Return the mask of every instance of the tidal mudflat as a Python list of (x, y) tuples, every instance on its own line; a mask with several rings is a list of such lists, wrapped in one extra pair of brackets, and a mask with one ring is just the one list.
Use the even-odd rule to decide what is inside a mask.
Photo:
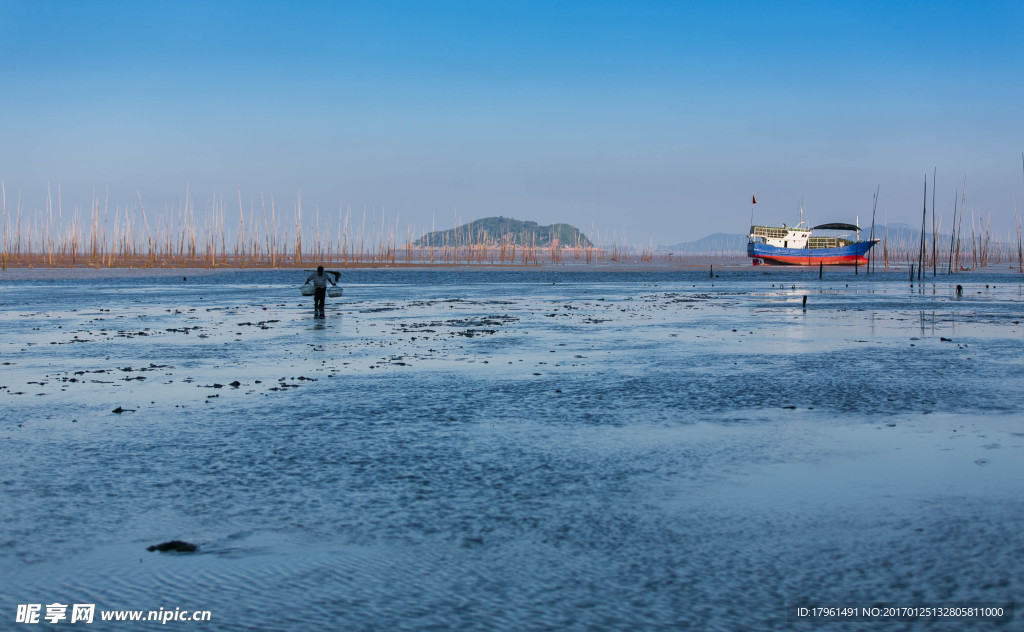
[[(1024, 592), (1024, 290), (1018, 273), (972, 273), (908, 284), (905, 272), (867, 277), (849, 270), (816, 270), (630, 271), (541, 269), (363, 270), (343, 274), (344, 298), (328, 299), (325, 319), (313, 319), (311, 299), (299, 296), (297, 271), (10, 271), (0, 280), (0, 618), (11, 628), (17, 603), (95, 603), (98, 608), (211, 610), (209, 629), (813, 630), (818, 624), (787, 621), (787, 604), (850, 602), (1010, 602)], [(1012, 622), (943, 622), (938, 629), (1022, 629), (1019, 616)], [(146, 547), (173, 539), (195, 544), (195, 553), (149, 552)], [(828, 630), (863, 629), (864, 622), (834, 622)], [(888, 622), (883, 629), (920, 629), (920, 622)]]

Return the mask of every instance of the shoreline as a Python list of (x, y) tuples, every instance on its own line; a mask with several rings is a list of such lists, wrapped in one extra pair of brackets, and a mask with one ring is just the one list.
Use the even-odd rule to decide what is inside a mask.
[[(817, 275), (817, 266), (752, 266), (748, 260), (730, 258), (718, 260), (698, 259), (668, 261), (583, 263), (547, 262), (532, 264), (465, 263), (378, 263), (340, 264), (336, 262), (323, 262), (325, 268), (351, 272), (363, 271), (428, 272), (537, 272), (596, 273), (602, 272), (651, 273), (707, 271), (711, 273), (748, 271), (768, 275), (785, 272)], [(319, 263), (307, 263), (273, 266), (238, 266), (234, 265), (202, 266), (94, 266), (90, 265), (58, 266), (26, 266), (10, 267), (0, 272), (0, 280), (18, 281), (60, 277), (97, 279), (117, 277), (141, 277), (206, 276), (234, 272), (260, 272), (265, 273), (289, 271), (313, 272)], [(943, 277), (950, 278), (988, 274), (1020, 273), (1017, 266), (1001, 263), (971, 270), (961, 270), (951, 274), (943, 271), (937, 276), (928, 275), (913, 282), (921, 283)], [(906, 265), (890, 265), (888, 270), (877, 270), (870, 274), (862, 273), (865, 278), (881, 275), (903, 274), (910, 268)], [(828, 266), (825, 272), (826, 279), (851, 272), (854, 266)]]
[(473, 262), (469, 263), (372, 262), (346, 263), (334, 261), (290, 263), (275, 266), (222, 264), (214, 265), (137, 265), (99, 266), (87, 264), (61, 265), (29, 265), (9, 266), (0, 273), (0, 279), (36, 278), (53, 274), (71, 273), (77, 277), (92, 272), (94, 277), (131, 275), (173, 276), (183, 273), (198, 275), (244, 271), (312, 271), (319, 265), (343, 271), (383, 270), (410, 271), (416, 270), (433, 271), (542, 271), (558, 270), (567, 272), (606, 271), (636, 272), (641, 271), (662, 272), (676, 270), (697, 270), (711, 268), (726, 270), (748, 269), (752, 267), (748, 259), (736, 257), (719, 259), (692, 258), (656, 261), (557, 262), (547, 261), (526, 264), (514, 263)]

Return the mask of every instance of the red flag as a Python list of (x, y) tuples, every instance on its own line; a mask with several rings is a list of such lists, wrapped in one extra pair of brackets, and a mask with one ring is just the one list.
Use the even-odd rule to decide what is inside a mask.
[(752, 196), (752, 204), (757, 204), (756, 196)]

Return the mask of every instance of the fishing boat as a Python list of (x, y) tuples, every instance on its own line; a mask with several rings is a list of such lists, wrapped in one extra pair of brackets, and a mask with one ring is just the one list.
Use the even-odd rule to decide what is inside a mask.
[[(802, 212), (800, 222), (794, 227), (787, 226), (777, 227), (752, 225), (748, 237), (747, 253), (754, 265), (862, 265), (868, 262), (867, 254), (879, 240), (860, 240), (860, 228), (854, 224), (838, 223), (822, 224), (811, 228), (803, 221)], [(846, 234), (818, 236), (813, 233), (820, 230)], [(854, 233), (855, 237), (851, 238), (850, 233)]]

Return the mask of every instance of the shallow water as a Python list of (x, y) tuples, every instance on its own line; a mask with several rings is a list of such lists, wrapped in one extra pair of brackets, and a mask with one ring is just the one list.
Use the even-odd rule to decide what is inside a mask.
[[(903, 273), (867, 276), (843, 270), (756, 270), (620, 272), (545, 268), (538, 270), (346, 271), (344, 298), (327, 300), (327, 318), (313, 319), (311, 299), (299, 296), (297, 271), (110, 273), (35, 271), (0, 277), (0, 403), (0, 629), (12, 624), (17, 603), (96, 603), (98, 608), (211, 610), (209, 629), (790, 629), (785, 604), (799, 602), (1008, 602), (1024, 590), (1024, 458), (1024, 292), (1020, 275), (996, 272), (946, 276), (910, 286)], [(149, 553), (146, 546), (175, 538), (197, 543), (195, 554)], [(1019, 623), (955, 623), (944, 629), (1021, 629)], [(885, 629), (917, 629), (922, 623), (889, 623)], [(829, 629), (861, 629), (849, 621)]]

